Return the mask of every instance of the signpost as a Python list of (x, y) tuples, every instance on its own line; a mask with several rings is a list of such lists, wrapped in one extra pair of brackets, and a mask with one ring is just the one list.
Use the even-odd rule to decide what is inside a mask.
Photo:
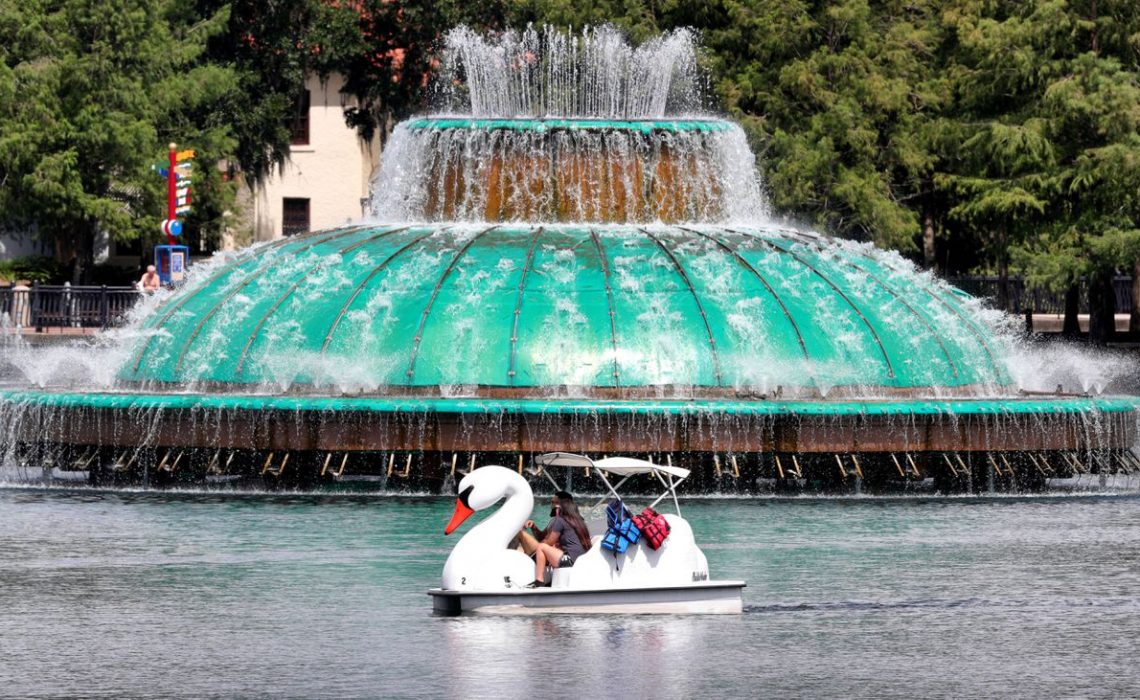
[(183, 281), (189, 261), (189, 248), (184, 245), (176, 245), (176, 239), (182, 234), (183, 224), (177, 217), (190, 211), (191, 199), (192, 160), (195, 156), (195, 151), (191, 150), (178, 151), (176, 143), (169, 143), (168, 168), (155, 168), (159, 175), (167, 178), (167, 205), (166, 218), (161, 225), (161, 229), (167, 238), (167, 244), (155, 246), (154, 254), (155, 264), (161, 282), (165, 285), (173, 285)]

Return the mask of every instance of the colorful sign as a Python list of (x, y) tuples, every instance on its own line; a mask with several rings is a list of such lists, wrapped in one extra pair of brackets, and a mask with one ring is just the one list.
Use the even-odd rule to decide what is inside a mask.
[[(167, 220), (163, 222), (163, 229), (168, 237), (168, 244), (172, 245), (175, 239), (181, 232), (181, 223), (177, 221), (178, 216), (188, 213), (191, 209), (191, 200), (192, 160), (196, 154), (193, 149), (176, 150), (175, 144), (171, 143), (169, 151), (167, 168), (157, 168), (158, 172), (167, 178), (168, 185), (167, 202)], [(177, 223), (177, 232), (173, 229)]]
[(158, 274), (163, 285), (171, 286), (183, 282), (186, 276), (190, 259), (188, 247), (183, 245), (156, 245), (154, 249), (154, 261)]

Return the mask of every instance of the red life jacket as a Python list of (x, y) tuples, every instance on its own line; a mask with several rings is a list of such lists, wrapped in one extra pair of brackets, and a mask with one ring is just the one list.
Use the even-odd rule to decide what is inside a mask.
[(672, 529), (666, 519), (652, 508), (646, 507), (641, 514), (633, 518), (634, 522), (641, 531), (642, 536), (651, 549), (658, 550)]

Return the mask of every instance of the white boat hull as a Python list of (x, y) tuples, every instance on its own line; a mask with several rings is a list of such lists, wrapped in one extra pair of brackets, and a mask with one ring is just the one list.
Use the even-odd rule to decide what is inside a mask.
[(746, 584), (742, 581), (708, 581), (689, 585), (646, 588), (611, 588), (584, 590), (560, 588), (514, 589), (498, 591), (469, 591), (434, 589), (427, 591), (433, 597), (433, 611), (439, 615), (482, 614), (540, 614), (555, 613), (588, 614), (738, 614), (742, 612), (742, 590)]

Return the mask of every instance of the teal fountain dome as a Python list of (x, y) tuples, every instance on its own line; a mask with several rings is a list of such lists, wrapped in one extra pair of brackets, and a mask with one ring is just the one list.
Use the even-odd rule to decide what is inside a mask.
[(22, 456), (87, 454), (104, 474), (185, 460), (207, 474), (228, 468), (314, 480), (342, 477), (348, 465), (394, 478), (420, 464), (431, 479), (488, 452), (508, 461), (541, 451), (654, 453), (735, 479), (844, 483), (867, 478), (915, 483), (934, 473), (944, 488), (969, 490), (981, 473), (1016, 487), (1032, 463), (1038, 475), (1084, 463), (1078, 453), (1120, 465), (1137, 432), (1131, 399), (1026, 394), (1011, 374), (1009, 338), (994, 331), (980, 304), (894, 253), (778, 223), (769, 215), (748, 140), (737, 124), (702, 112), (692, 33), (682, 29), (635, 48), (610, 27), (574, 33), (532, 29), (489, 39), (462, 28), (449, 33), (439, 112), (400, 123), (388, 141), (367, 222), (266, 243), (198, 266), (188, 282), (132, 327), (114, 386), (96, 392), (9, 391), (3, 395), (8, 446)]
[(699, 224), (674, 225), (382, 224), (345, 228), (282, 241), (224, 265), (174, 298), (143, 326), (152, 330), (121, 374), (127, 382), (254, 389), (284, 385), (292, 391), (411, 396), (637, 398), (837, 397), (936, 396), (990, 396), (1009, 391), (1010, 379), (1000, 359), (1004, 350), (964, 298), (892, 254), (787, 228)]

